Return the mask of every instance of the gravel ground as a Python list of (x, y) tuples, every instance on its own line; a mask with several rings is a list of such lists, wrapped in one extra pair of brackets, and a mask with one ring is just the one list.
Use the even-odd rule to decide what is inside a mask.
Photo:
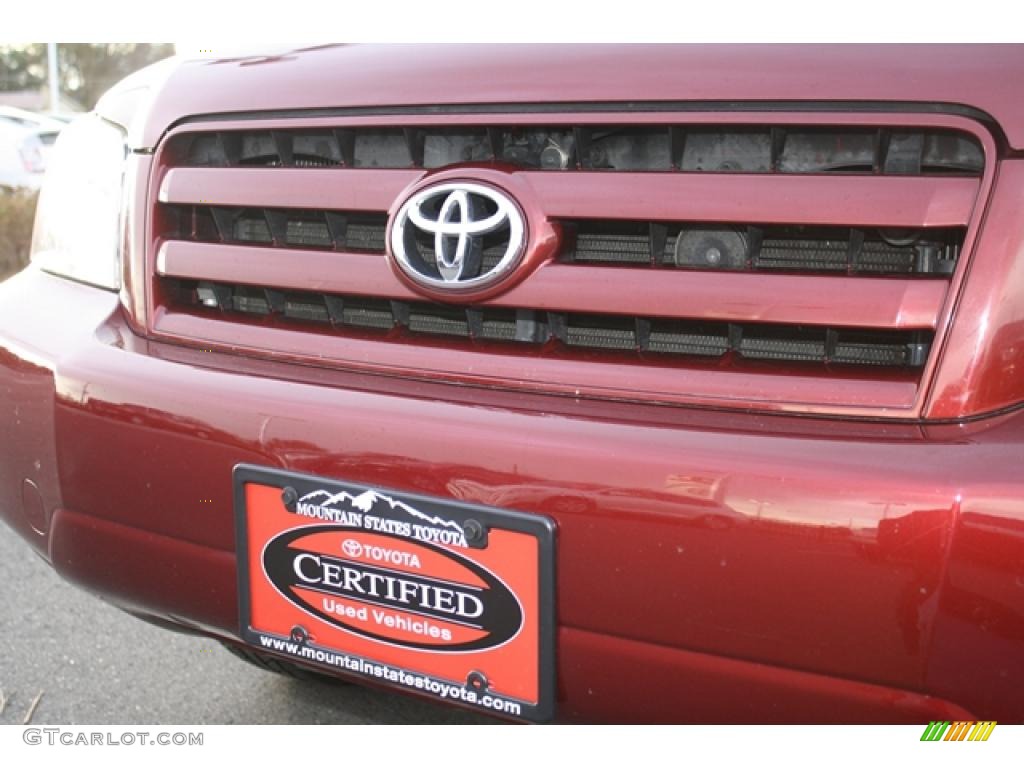
[(299, 681), (260, 671), (226, 653), (215, 641), (172, 633), (139, 621), (63, 581), (10, 530), (0, 523), (0, 690), (6, 701), (0, 724), (20, 724), (39, 693), (43, 692), (32, 717), (32, 724), (198, 724), (441, 723), (460, 724), (494, 722), (482, 716), (368, 688)]

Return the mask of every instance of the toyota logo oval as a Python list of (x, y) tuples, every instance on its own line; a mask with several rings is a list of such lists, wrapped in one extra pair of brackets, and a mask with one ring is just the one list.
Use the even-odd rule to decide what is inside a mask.
[(404, 202), (391, 225), (391, 244), (395, 262), (409, 278), (425, 287), (457, 291), (483, 288), (498, 282), (516, 266), (523, 254), (526, 240), (526, 228), (523, 216), (515, 202), (496, 188), (470, 182), (454, 182), (433, 186), (415, 193)]
[(363, 547), (361, 543), (353, 539), (346, 539), (342, 544), (342, 549), (345, 554), (351, 557), (360, 557), (363, 551)]

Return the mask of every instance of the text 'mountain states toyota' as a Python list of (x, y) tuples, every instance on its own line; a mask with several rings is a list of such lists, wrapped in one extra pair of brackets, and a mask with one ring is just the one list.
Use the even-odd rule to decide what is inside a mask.
[(266, 669), (317, 672), (518, 720), (725, 722), (1024, 721), (1024, 104), (1017, 85), (1024, 61), (1021, 47), (324, 46), (242, 56), (171, 59), (128, 78), (60, 136), (41, 195), (30, 267), (0, 287), (0, 515), (65, 578), (149, 622), (214, 637)]

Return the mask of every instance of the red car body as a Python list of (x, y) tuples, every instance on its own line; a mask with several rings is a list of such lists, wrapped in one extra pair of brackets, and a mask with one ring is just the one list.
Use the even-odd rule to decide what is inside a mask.
[[(133, 125), (121, 294), (85, 286), (31, 268), (0, 287), (0, 515), (66, 578), (137, 615), (185, 630), (238, 640), (238, 600), (231, 470), (242, 462), (539, 515), (555, 524), (556, 715), (567, 720), (702, 722), (926, 722), (933, 719), (1024, 721), (1024, 413), (1024, 157), (1024, 108), (1014, 74), (1024, 72), (1024, 50), (1002, 46), (828, 47), (394, 47), (356, 46), (182, 62), (153, 90), (143, 119)], [(454, 304), (713, 320), (730, 323), (925, 331), (933, 343), (920, 369), (909, 372), (731, 359), (670, 365), (617, 353), (582, 354), (551, 344), (531, 354), (495, 342), (329, 332), (268, 318), (222, 319), (177, 305), (167, 281), (185, 277), (412, 301), (434, 299), (378, 255), (298, 250), (287, 261), (266, 245), (222, 247), (171, 236), (164, 206), (212, 201), (225, 206), (394, 212), (411, 189), (465, 177), (500, 187), (516, 198), (531, 228), (524, 259), (511, 283)], [(175, 138), (200, 132), (389, 129), (516, 126), (769, 126), (776, 132), (843, 126), (862, 131), (954, 131), (977, 144), (984, 160), (975, 175), (820, 174), (544, 171), (476, 161), (434, 169), (189, 167), (174, 153)], [(788, 223), (810, 226), (956, 228), (963, 238), (955, 270), (945, 277), (630, 268), (563, 264), (564, 220), (604, 220)]]

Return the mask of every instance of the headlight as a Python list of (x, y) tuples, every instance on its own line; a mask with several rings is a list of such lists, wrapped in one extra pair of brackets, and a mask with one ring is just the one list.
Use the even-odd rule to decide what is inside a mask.
[(75, 121), (62, 130), (53, 148), (39, 198), (32, 241), (32, 259), (45, 271), (104, 288), (118, 291), (120, 284), (121, 203), (127, 153), (125, 135), (121, 129), (93, 114)]

